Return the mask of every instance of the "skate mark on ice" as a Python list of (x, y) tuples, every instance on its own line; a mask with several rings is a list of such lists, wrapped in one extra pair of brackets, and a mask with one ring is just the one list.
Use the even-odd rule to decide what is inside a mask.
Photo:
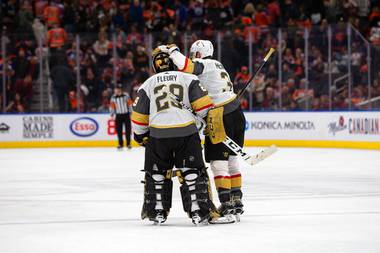
[(39, 221), (11, 222), (6, 222), (0, 223), (0, 226), (17, 225), (35, 225), (54, 224), (64, 224), (83, 223), (104, 223), (123, 222), (137, 222), (141, 221), (141, 219), (135, 218), (128, 218), (124, 219), (105, 219), (81, 220), (63, 220)]
[(267, 214), (248, 214), (244, 213), (244, 217), (280, 217), (299, 216), (334, 216), (339, 215), (337, 216), (350, 215), (380, 215), (380, 211), (355, 211), (341, 212), (337, 211), (339, 212), (314, 212), (306, 213), (301, 212), (293, 213), (285, 213), (277, 214), (279, 213)]

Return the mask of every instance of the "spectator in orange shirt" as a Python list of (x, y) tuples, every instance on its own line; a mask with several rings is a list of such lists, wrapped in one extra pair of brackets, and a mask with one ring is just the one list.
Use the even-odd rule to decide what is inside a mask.
[(44, 8), (44, 18), (46, 23), (48, 27), (52, 27), (55, 25), (59, 25), (60, 23), (61, 10), (60, 9), (57, 5), (54, 0), (52, 1), (48, 1), (48, 5)]
[(54, 24), (52, 29), (50, 29), (47, 33), (46, 42), (47, 46), (51, 49), (62, 49), (64, 46), (67, 40), (67, 35), (66, 31), (57, 24)]
[[(78, 108), (78, 102), (77, 95), (76, 91), (73, 90), (69, 92), (69, 111), (72, 112), (77, 112)], [(83, 95), (81, 92), (80, 96), (79, 105), (80, 106), (79, 110), (80, 112), (84, 112), (85, 110)]]
[(359, 103), (365, 100), (364, 99), (364, 98), (362, 90), (358, 87), (357, 87), (353, 89), (353, 92), (351, 100), (353, 105), (355, 106)]
[(242, 66), (241, 69), (241, 71), (237, 73), (237, 74), (234, 81), (234, 88), (235, 92), (239, 92), (244, 86), (249, 79), (250, 77), (247, 66)]
[(372, 11), (369, 16), (368, 18), (371, 23), (373, 20), (380, 19), (380, 8), (377, 6), (375, 6), (372, 10)]
[(271, 24), (274, 25), (278, 25), (279, 21), (280, 13), (280, 8), (278, 3), (277, 0), (270, 0), (267, 9), (268, 9), (268, 13), (270, 20)]
[(265, 14), (264, 7), (261, 5), (258, 6), (258, 11), (256, 12), (254, 16), (256, 25), (265, 27), (269, 25), (270, 23), (270, 19), (266, 13)]
[(299, 88), (295, 90), (292, 97), (294, 98), (292, 99), (296, 101), (299, 103), (305, 101), (305, 100), (313, 97), (314, 95), (314, 90), (312, 89), (306, 89), (306, 85), (307, 81), (304, 77), (303, 79), (301, 79), (299, 86)]

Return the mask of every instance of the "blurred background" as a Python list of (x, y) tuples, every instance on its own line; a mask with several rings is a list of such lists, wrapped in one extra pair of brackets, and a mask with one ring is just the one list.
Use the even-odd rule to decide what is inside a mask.
[(0, 107), (1, 113), (48, 112), (108, 112), (114, 85), (121, 83), (133, 99), (138, 88), (152, 73), (150, 57), (152, 49), (162, 43), (176, 43), (186, 55), (192, 43), (198, 39), (208, 39), (214, 43), (214, 58), (222, 62), (229, 73), (236, 92), (240, 89), (257, 67), (270, 47), (275, 47), (277, 51), (241, 101), (241, 107), (247, 111), (268, 111), (367, 110), (380, 108), (380, 0), (327, 0), (323, 1), (283, 0), (261, 0), (245, 1), (223, 0), (172, 1), (106, 0), (101, 1), (83, 0), (30, 1), (10, 0), (1, 2), (1, 14)]

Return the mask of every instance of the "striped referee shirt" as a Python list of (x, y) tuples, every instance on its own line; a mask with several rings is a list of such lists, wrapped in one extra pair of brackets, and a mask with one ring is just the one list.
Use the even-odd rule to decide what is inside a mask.
[(132, 107), (132, 101), (128, 93), (122, 93), (121, 95), (117, 95), (115, 94), (111, 97), (111, 101), (110, 106), (111, 104), (110, 110), (112, 114), (126, 114), (131, 112), (132, 110), (131, 105)]

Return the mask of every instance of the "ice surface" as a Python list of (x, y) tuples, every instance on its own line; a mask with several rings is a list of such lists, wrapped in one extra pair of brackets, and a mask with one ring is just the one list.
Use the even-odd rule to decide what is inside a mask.
[[(240, 223), (227, 225), (212, 225), (195, 228), (182, 210), (177, 179), (174, 184), (173, 208), (166, 223), (158, 227), (140, 219), (142, 200), (142, 180), (143, 148), (135, 148), (130, 151), (118, 152), (114, 149), (24, 149), (0, 150), (0, 253), (64, 253), (165, 252), (278, 252), (285, 253), (306, 252), (310, 253), (363, 252), (380, 253), (380, 151), (320, 149), (281, 149), (271, 157), (252, 168), (242, 163), (245, 212)], [(252, 154), (260, 149), (249, 149)]]

